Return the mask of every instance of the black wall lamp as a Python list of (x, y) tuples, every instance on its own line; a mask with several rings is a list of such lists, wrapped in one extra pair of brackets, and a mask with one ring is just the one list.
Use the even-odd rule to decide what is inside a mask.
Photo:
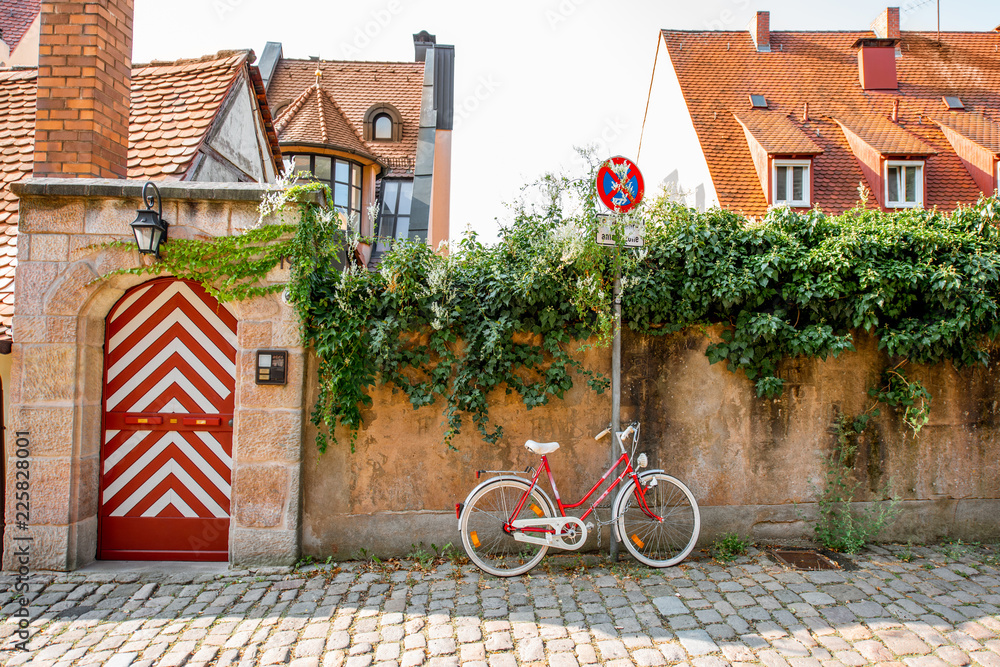
[[(137, 209), (137, 218), (131, 224), (140, 254), (153, 254), (158, 260), (160, 245), (167, 239), (168, 223), (162, 216), (162, 204), (158, 189), (153, 182), (148, 181), (143, 185), (142, 196), (147, 209)], [(147, 194), (148, 188), (152, 188), (153, 194)], [(152, 210), (155, 202), (158, 210)]]

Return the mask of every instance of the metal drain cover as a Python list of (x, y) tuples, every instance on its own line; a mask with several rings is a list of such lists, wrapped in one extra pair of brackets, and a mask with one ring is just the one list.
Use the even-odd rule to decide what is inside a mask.
[(836, 562), (814, 550), (790, 549), (773, 549), (771, 552), (777, 561), (791, 568), (802, 570), (831, 570), (840, 569), (840, 567)]

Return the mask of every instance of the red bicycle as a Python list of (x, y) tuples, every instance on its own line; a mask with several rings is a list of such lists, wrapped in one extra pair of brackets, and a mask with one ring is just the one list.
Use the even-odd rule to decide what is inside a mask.
[[(617, 537), (637, 560), (651, 567), (668, 567), (681, 562), (693, 549), (700, 532), (700, 513), (694, 496), (682, 482), (660, 470), (636, 471), (648, 465), (644, 452), (635, 458), (636, 468), (632, 464), (640, 428), (637, 422), (614, 434), (623, 454), (579, 502), (568, 504), (562, 502), (546, 456), (560, 448), (557, 442), (541, 443), (529, 440), (524, 444), (531, 452), (541, 455), (541, 465), (524, 471), (478, 471), (477, 478), (483, 473), (499, 473), (476, 486), (463, 503), (456, 504), (456, 513), (464, 547), (473, 563), (487, 573), (503, 577), (522, 575), (537, 565), (550, 547), (573, 550), (582, 548), (594, 523), (584, 523), (597, 507), (620, 483), (625, 482), (613, 503), (609, 521), (600, 523), (612, 523)], [(581, 507), (624, 462), (625, 468), (579, 518), (566, 515), (566, 510)], [(557, 505), (553, 505), (549, 497), (537, 484), (543, 469), (547, 474)], [(631, 438), (631, 455), (624, 444), (627, 438)], [(598, 440), (610, 433), (608, 429), (595, 436)], [(516, 476), (531, 474), (530, 482)]]

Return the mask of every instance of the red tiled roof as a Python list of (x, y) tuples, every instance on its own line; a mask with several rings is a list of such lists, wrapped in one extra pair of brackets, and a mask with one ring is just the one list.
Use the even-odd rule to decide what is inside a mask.
[[(135, 66), (132, 72), (128, 175), (129, 179), (178, 180), (183, 178), (239, 72), (247, 63), (250, 51), (226, 52), (200, 59)], [(18, 216), (18, 199), (9, 189), (9, 184), (31, 176), (33, 168), (33, 141), (37, 71), (33, 69), (0, 70), (0, 220), (0, 339), (8, 335), (13, 309), (13, 279), (16, 262), (16, 240)], [(276, 152), (276, 164), (280, 167), (280, 152)], [(275, 142), (272, 151), (279, 151)]]
[[(366, 152), (388, 165), (394, 173), (412, 173), (415, 164), (424, 68), (424, 62), (361, 62), (301, 60), (281, 59), (268, 86), (268, 97), (272, 108), (282, 123), (291, 111), (289, 107), (317, 84), (316, 69), (321, 70), (320, 87), (339, 109), (349, 125), (356, 142), (364, 138), (364, 120), (366, 112), (373, 106), (382, 103), (391, 104), (402, 116), (402, 137), (400, 142), (362, 142)], [(337, 136), (327, 127), (329, 142), (322, 142), (318, 114), (313, 114), (310, 122), (290, 122), (278, 135), (282, 144), (300, 141), (337, 144)], [(338, 137), (353, 145), (349, 136)]]
[(949, 114), (943, 114), (932, 117), (934, 122), (951, 129), (995, 154), (1000, 156), (1000, 123), (994, 122), (978, 113), (960, 112)]
[(737, 121), (752, 135), (768, 154), (775, 155), (797, 154), (801, 155), (822, 153), (823, 151), (806, 133), (793, 124), (789, 118), (785, 115), (764, 111), (749, 111), (734, 114)]
[(2, 32), (0, 36), (10, 49), (12, 53), (17, 47), (23, 36), (40, 12), (40, 0), (5, 0), (0, 7), (0, 28)]
[(14, 307), (14, 294), (13, 283), (16, 264), (17, 238), (18, 198), (10, 191), (9, 184), (31, 174), (33, 166), (33, 137), (35, 114), (36, 70), (0, 70), (0, 186), (0, 271), (0, 338), (9, 337), (9, 329)]
[[(251, 51), (225, 52), (199, 59), (134, 66), (132, 73), (128, 178), (179, 180), (184, 176), (220, 109), (221, 104), (237, 80), (237, 75), (246, 65)], [(275, 165), (280, 169), (280, 151)]]
[[(1000, 41), (998, 34), (942, 32), (938, 43), (935, 33), (903, 32), (897, 62), (898, 91), (864, 91), (859, 84), (857, 54), (850, 46), (859, 38), (872, 36), (871, 32), (770, 32), (771, 52), (757, 52), (748, 32), (661, 31), (667, 48), (722, 206), (751, 215), (765, 214), (767, 206), (743, 132), (733, 113), (749, 112), (748, 93), (766, 95), (769, 113), (787, 117), (789, 122), (809, 136), (824, 152), (813, 157), (814, 201), (833, 214), (853, 207), (858, 200), (857, 187), (864, 176), (837, 120), (855, 116), (888, 119), (894, 100), (899, 100), (899, 128), (935, 152), (927, 157), (925, 206), (951, 210), (958, 201), (974, 202), (981, 192), (936, 123), (928, 116), (941, 114), (942, 95), (959, 95), (967, 109), (993, 122), (1000, 122), (1000, 59), (995, 50)], [(809, 105), (808, 121), (800, 120), (804, 103)]]
[(353, 153), (358, 153), (371, 159), (375, 159), (335, 102), (325, 90), (317, 83), (303, 91), (299, 97), (284, 109), (275, 125), (280, 141), (288, 143), (319, 143), (333, 145)]
[(833, 118), (845, 131), (853, 134), (883, 156), (896, 155), (928, 155), (935, 154), (935, 150), (899, 125), (886, 118), (876, 115), (846, 115)]

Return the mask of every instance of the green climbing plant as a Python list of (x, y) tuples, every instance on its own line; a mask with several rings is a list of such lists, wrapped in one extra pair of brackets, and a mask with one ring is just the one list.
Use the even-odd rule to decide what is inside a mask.
[[(644, 335), (667, 335), (693, 326), (718, 325), (722, 333), (707, 346), (708, 358), (748, 377), (761, 397), (782, 394), (781, 360), (798, 357), (825, 359), (853, 349), (858, 331), (874, 336), (890, 363), (873, 397), (903, 412), (903, 421), (916, 432), (926, 422), (931, 398), (925, 387), (903, 373), (903, 364), (953, 363), (956, 368), (987, 362), (1000, 326), (997, 300), (1000, 295), (1000, 201), (991, 197), (948, 213), (912, 209), (888, 214), (859, 206), (838, 216), (776, 208), (758, 220), (715, 208), (702, 214), (663, 197), (651, 197), (624, 221), (642, 228), (646, 245), (612, 252), (596, 244), (597, 212), (592, 174), (600, 164), (591, 159), (590, 172), (575, 177), (550, 175), (525, 188), (496, 244), (486, 245), (471, 231), (445, 252), (419, 242), (395, 241), (376, 272), (346, 261), (359, 239), (323, 202), (323, 185), (301, 184), (270, 193), (261, 207), (264, 214), (296, 206), (300, 217), (295, 224), (263, 224), (242, 234), (208, 241), (170, 240), (159, 265), (126, 270), (130, 273), (169, 273), (202, 281), (220, 300), (248, 298), (285, 288), (300, 316), (303, 342), (317, 354), (319, 396), (312, 413), (322, 451), (336, 439), (337, 426), (346, 426), (353, 447), (374, 384), (389, 384), (406, 394), (414, 408), (441, 405), (448, 446), (469, 420), (488, 442), (499, 442), (504, 431), (489, 418), (496, 390), (518, 394), (528, 410), (564, 396), (580, 381), (601, 392), (608, 380), (581, 363), (580, 349), (609, 342), (612, 329), (611, 286), (617, 261), (623, 277), (623, 324)], [(291, 263), (289, 285), (267, 285), (266, 274), (284, 259)]]

